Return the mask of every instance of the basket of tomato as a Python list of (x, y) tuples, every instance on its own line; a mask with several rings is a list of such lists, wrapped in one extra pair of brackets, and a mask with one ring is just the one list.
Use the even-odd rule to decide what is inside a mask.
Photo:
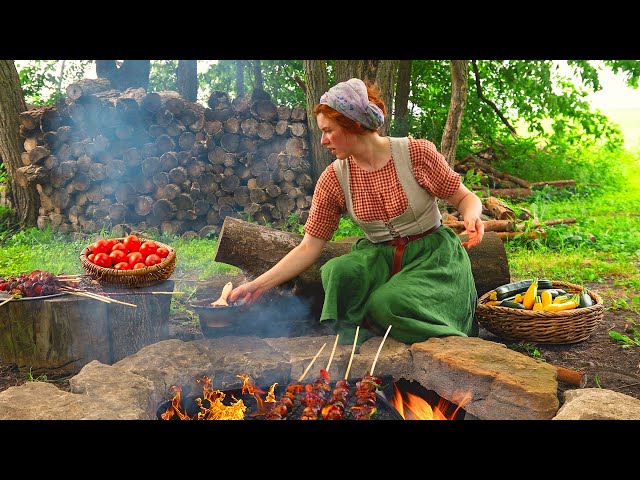
[(175, 269), (176, 263), (176, 254), (175, 249), (161, 242), (131, 234), (125, 237), (115, 238), (100, 238), (83, 249), (80, 255), (82, 267), (91, 277), (99, 282), (121, 287), (144, 287), (160, 283), (169, 278)]

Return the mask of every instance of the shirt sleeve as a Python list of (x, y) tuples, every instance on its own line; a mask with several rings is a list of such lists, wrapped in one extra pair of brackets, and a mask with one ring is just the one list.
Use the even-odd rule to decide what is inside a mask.
[(317, 181), (313, 196), (308, 218), (304, 226), (304, 232), (310, 235), (329, 241), (333, 236), (338, 227), (340, 218), (346, 211), (344, 194), (338, 180), (332, 164), (330, 164), (323, 172)]
[(414, 175), (418, 182), (423, 187), (436, 197), (443, 199), (450, 197), (456, 192), (461, 183), (460, 175), (452, 169), (442, 154), (437, 149), (434, 143), (424, 139), (410, 139), (409, 147)]

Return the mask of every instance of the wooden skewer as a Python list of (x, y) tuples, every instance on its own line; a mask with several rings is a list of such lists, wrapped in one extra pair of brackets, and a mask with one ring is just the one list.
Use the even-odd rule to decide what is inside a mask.
[(370, 371), (370, 375), (373, 376), (374, 370), (374, 368), (376, 364), (383, 345), (391, 328), (390, 324), (380, 344), (375, 357)]
[(345, 374), (344, 379), (348, 381), (348, 376), (351, 366), (353, 358), (357, 343), (357, 339), (359, 334), (359, 326), (357, 326), (351, 353), (347, 368)]
[(113, 299), (107, 298), (101, 295), (94, 294), (89, 292), (81, 292), (70, 290), (63, 290), (73, 295), (82, 296), (89, 298), (95, 299), (101, 301), (105, 303), (116, 303), (132, 307), (137, 307), (137, 305), (130, 303), (120, 301)]
[(13, 300), (13, 297), (10, 297), (0, 303), (0, 307), (1, 306)]
[(329, 369), (332, 362), (338, 341), (339, 337), (339, 334), (337, 334), (334, 343), (325, 371), (329, 372)]
[(109, 296), (124, 295), (137, 295), (158, 294), (164, 294), (169, 295), (180, 294), (184, 294), (184, 292), (179, 291), (175, 291), (173, 292), (105, 292), (101, 295)]
[(108, 299), (103, 297), (101, 298), (94, 298), (96, 297), (90, 295), (85, 292), (78, 292), (69, 290), (65, 290), (65, 292), (70, 294), (73, 295), (96, 299), (104, 302), (105, 303), (111, 303), (111, 300)]
[(297, 381), (302, 383), (302, 381), (319, 355), (322, 351), (326, 345), (326, 343), (324, 343), (314, 357), (303, 373), (299, 378)]

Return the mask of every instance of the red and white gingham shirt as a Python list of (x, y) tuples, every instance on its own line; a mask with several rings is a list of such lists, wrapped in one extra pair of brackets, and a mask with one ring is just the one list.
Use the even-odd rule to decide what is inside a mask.
[[(380, 170), (369, 172), (360, 168), (349, 157), (350, 185), (355, 215), (361, 220), (367, 222), (378, 220), (386, 221), (403, 213), (408, 208), (408, 201), (397, 174), (394, 161), (390, 161)], [(433, 143), (427, 140), (409, 138), (409, 150), (413, 173), (418, 183), (432, 195), (439, 198), (447, 198), (453, 195), (459, 187), (461, 182), (460, 175), (453, 170)], [(340, 218), (346, 211), (345, 196), (331, 163), (320, 176), (316, 185), (307, 221), (304, 227), (305, 233), (329, 241), (338, 227)]]

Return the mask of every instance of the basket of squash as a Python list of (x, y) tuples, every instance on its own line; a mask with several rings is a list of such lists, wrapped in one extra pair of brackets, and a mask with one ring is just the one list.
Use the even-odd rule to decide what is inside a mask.
[(479, 298), (476, 310), (476, 318), (479, 325), (495, 335), (513, 340), (541, 343), (563, 344), (580, 342), (588, 338), (593, 332), (603, 317), (604, 307), (602, 299), (598, 294), (579, 285), (566, 282), (532, 278), (506, 284), (485, 293)]

